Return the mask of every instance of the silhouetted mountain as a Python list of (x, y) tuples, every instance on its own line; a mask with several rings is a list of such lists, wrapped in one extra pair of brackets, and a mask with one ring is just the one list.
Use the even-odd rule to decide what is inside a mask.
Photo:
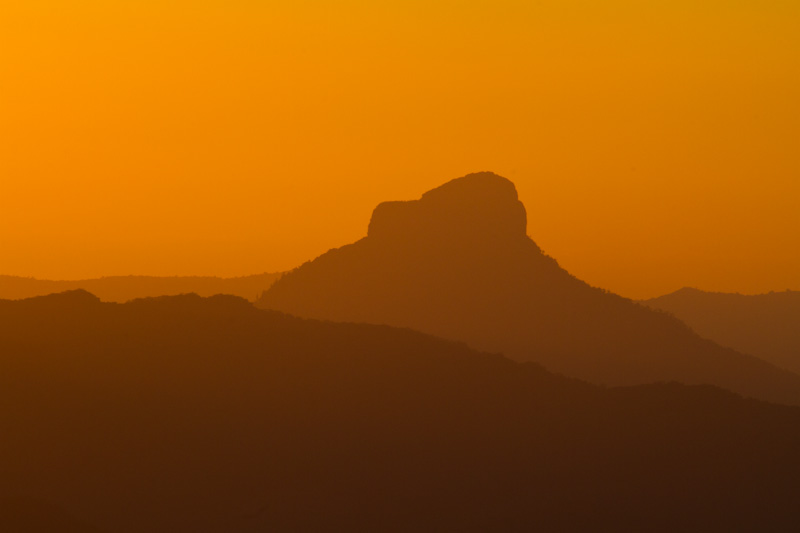
[(757, 356), (776, 365), (800, 373), (800, 292), (795, 291), (775, 292), (757, 295), (748, 295), (706, 292), (690, 288), (685, 288), (670, 294), (641, 302), (645, 305), (671, 313), (686, 323), (700, 335), (728, 347)]
[(192, 295), (132, 301), (125, 304), (103, 303), (83, 291), (14, 302), (0, 301), (0, 494), (15, 491), (51, 502), (112, 532), (390, 531), (677, 531), (792, 530), (800, 518), (796, 500), (800, 466), (800, 409), (743, 399), (712, 387), (689, 387), (675, 384), (606, 389), (552, 375), (533, 363), (517, 363), (406, 329), (312, 321), (257, 309), (240, 298), (221, 296), (205, 299)]
[(164, 277), (142, 276), (117, 276), (83, 280), (59, 281), (0, 275), (0, 299), (22, 299), (73, 290), (83, 289), (96, 295), (103, 301), (123, 302), (138, 298), (195, 293), (205, 297), (217, 294), (228, 294), (243, 297), (253, 302), (280, 277), (281, 273), (265, 273), (256, 275), (231, 278), (192, 276)]
[(381, 203), (374, 211), (366, 239), (329, 252), (281, 277), (256, 304), (303, 317), (408, 327), (449, 339), (465, 341), (477, 349), (504, 353), (518, 360), (537, 361), (554, 371), (598, 383), (621, 385), (674, 380), (690, 384), (714, 384), (749, 396), (800, 405), (800, 377), (752, 357), (704, 340), (678, 320), (582, 282), (564, 270), (526, 235), (526, 213), (511, 182), (492, 173), (478, 173), (459, 178), (424, 194), (419, 201)]

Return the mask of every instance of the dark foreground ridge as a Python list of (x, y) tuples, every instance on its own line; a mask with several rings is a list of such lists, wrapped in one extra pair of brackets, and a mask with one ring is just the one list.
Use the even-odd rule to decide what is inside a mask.
[(259, 307), (279, 310), (302, 317), (408, 327), (453, 340), (464, 341), (476, 349), (503, 353), (517, 360), (539, 362), (551, 370), (601, 384), (624, 385), (671, 381), (693, 384), (713, 384), (748, 396), (791, 404), (800, 404), (800, 377), (757, 358), (724, 348), (700, 337), (679, 320), (584, 283), (564, 270), (526, 235), (526, 213), (510, 180), (485, 172), (462, 177), (424, 194), (419, 201), (381, 203), (373, 214), (367, 237), (353, 244), (332, 250), (280, 278), (257, 303)]
[(0, 494), (0, 529), (5, 533), (103, 533), (103, 531), (88, 523), (78, 519), (61, 509), (48, 502), (31, 498), (19, 497), (4, 497)]
[[(139, 300), (124, 304), (104, 303), (82, 291), (15, 302), (0, 301), (0, 502), (26, 500), (53, 511), (54, 520), (89, 523), (107, 532), (416, 531), (790, 531), (800, 519), (796, 498), (800, 467), (800, 409), (744, 399), (712, 387), (670, 384), (604, 389), (550, 374), (535, 364), (514, 362), (406, 329), (312, 321), (257, 309), (240, 298), (221, 296), (205, 299), (192, 295)], [(0, 531), (24, 530), (0, 521)], [(27, 515), (10, 513), (17, 525)]]

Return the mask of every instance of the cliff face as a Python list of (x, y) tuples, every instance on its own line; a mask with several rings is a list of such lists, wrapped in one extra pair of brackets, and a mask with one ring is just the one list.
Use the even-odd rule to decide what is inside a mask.
[(449, 182), (426, 193), (418, 201), (381, 203), (374, 211), (368, 229), (368, 237), (378, 240), (398, 240), (443, 238), (458, 241), (504, 240), (525, 239), (527, 220), (525, 208), (518, 198), (516, 189), (511, 182), (493, 173), (486, 172), (471, 174)]

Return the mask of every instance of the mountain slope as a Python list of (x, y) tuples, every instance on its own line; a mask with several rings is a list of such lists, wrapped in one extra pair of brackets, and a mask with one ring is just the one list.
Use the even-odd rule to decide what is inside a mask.
[(530, 363), (518, 363), (411, 331), (375, 326), (310, 321), (258, 309), (238, 298), (183, 296), (141, 300), (124, 304), (102, 303), (86, 292), (76, 292), (0, 304), (0, 494), (16, 491), (49, 501), (112, 532), (383, 531), (561, 531), (790, 530), (800, 518), (795, 496), (800, 467), (800, 409), (743, 399), (715, 388), (665, 385), (604, 389), (553, 375)]
[(644, 301), (644, 305), (671, 313), (686, 323), (700, 335), (713, 341), (745, 353), (749, 353), (794, 372), (800, 372), (800, 292), (795, 291), (775, 292), (757, 295), (748, 295), (706, 292), (689, 288), (685, 288), (670, 294)]
[(800, 376), (784, 371), (765, 362), (703, 340), (677, 319), (651, 310), (629, 300), (587, 285), (562, 269), (526, 235), (526, 214), (512, 182), (488, 172), (461, 177), (424, 194), (419, 201), (384, 203), (375, 208), (366, 238), (347, 246), (333, 250), (281, 277), (256, 304), (304, 317), (408, 327), (450, 339), (465, 341), (479, 350), (502, 352), (516, 359), (540, 362), (551, 370), (598, 383), (622, 385), (674, 380), (691, 384), (710, 383), (753, 397), (800, 405)]
[(21, 299), (79, 289), (85, 290), (96, 295), (103, 301), (123, 302), (139, 298), (195, 293), (205, 297), (217, 294), (228, 294), (242, 297), (253, 301), (280, 277), (281, 273), (265, 273), (256, 275), (231, 278), (192, 276), (162, 277), (146, 276), (115, 276), (93, 279), (64, 281), (48, 280), (0, 275), (0, 299)]

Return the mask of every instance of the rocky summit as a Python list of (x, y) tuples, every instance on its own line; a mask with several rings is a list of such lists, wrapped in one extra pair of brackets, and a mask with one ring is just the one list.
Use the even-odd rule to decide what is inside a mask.
[(509, 180), (490, 172), (472, 173), (451, 181), (424, 194), (419, 200), (383, 202), (374, 210), (367, 234), (371, 239), (419, 239), (440, 238), (460, 240), (501, 239), (525, 239), (527, 222), (525, 207), (519, 200), (515, 186)]

